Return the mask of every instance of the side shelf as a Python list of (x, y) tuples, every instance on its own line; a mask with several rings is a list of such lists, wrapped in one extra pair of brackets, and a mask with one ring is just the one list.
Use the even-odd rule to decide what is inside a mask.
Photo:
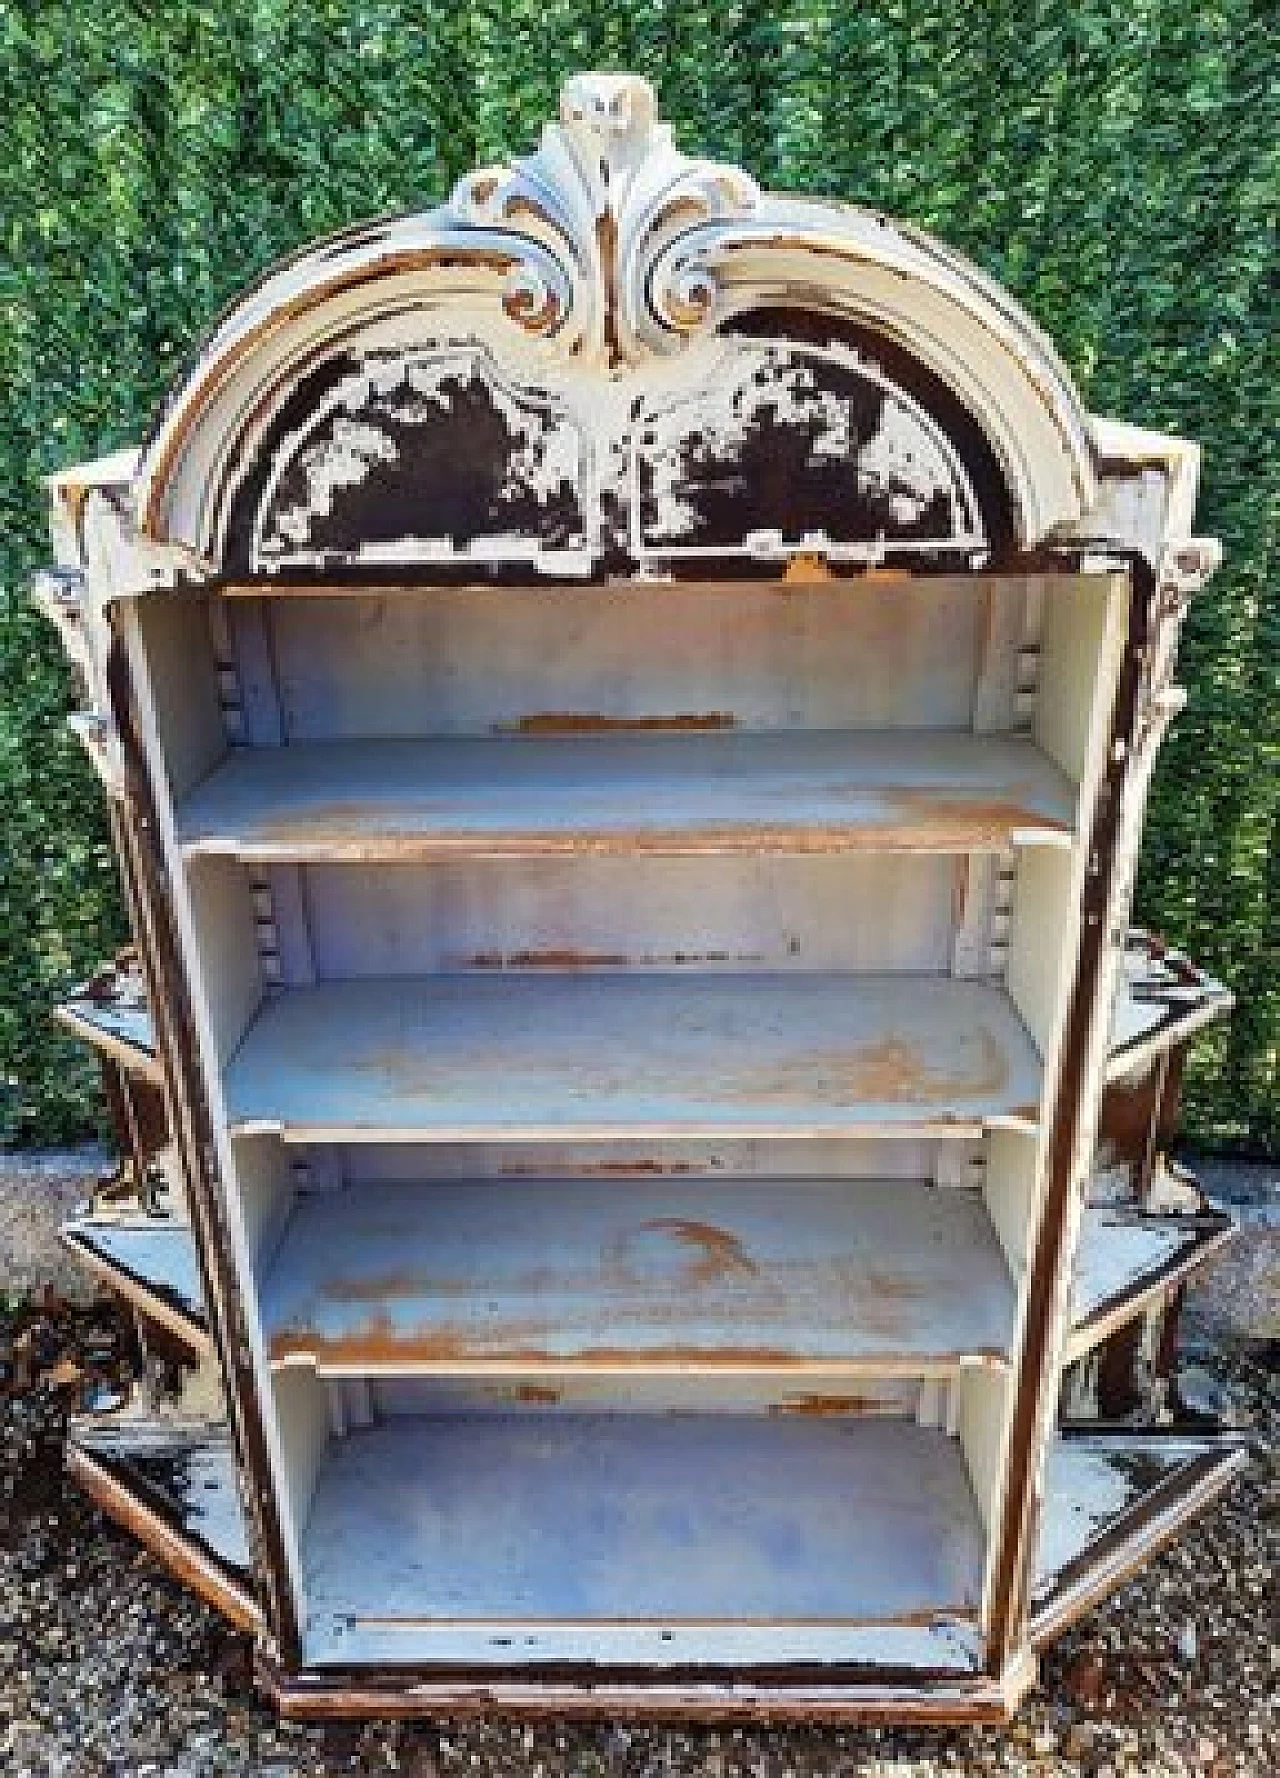
[(1198, 1031), (1230, 1010), (1234, 997), (1226, 987), (1181, 954), (1165, 946), (1148, 933), (1135, 929), (1129, 933), (1113, 1016), (1107, 1073), (1109, 1081), (1142, 1071), (1159, 1056), (1183, 1044)]
[(137, 1212), (120, 1214), (88, 1213), (71, 1218), (61, 1226), (60, 1235), (65, 1245), (92, 1271), (146, 1317), (173, 1332), (197, 1354), (209, 1355), (211, 1346), (194, 1238), (189, 1227), (168, 1217), (149, 1217)]
[(1235, 1225), (1227, 1214), (1209, 1211), (1201, 1215), (1159, 1215), (1103, 1205), (1085, 1208), (1077, 1250), (1072, 1323), (1063, 1362), (1071, 1364), (1166, 1293), (1231, 1240)]
[(110, 1416), (73, 1421), (67, 1440), (66, 1463), (72, 1477), (108, 1515), (142, 1542), (170, 1571), (241, 1629), (257, 1632), (262, 1626), (230, 1435), (225, 1427), (168, 1425), (159, 1414), (152, 1420), (131, 1418), (113, 1426)]
[(1155, 1431), (1144, 1435), (1112, 1433), (1060, 1434), (1049, 1452), (1030, 1630), (1035, 1643), (1042, 1646), (1117, 1587), (1230, 1484), (1249, 1459), (1240, 1439), (1210, 1436), (1193, 1438)]
[(137, 963), (126, 955), (102, 966), (95, 975), (54, 1009), (54, 1016), (65, 1028), (131, 1072), (158, 1082), (161, 1078), (150, 1013)]

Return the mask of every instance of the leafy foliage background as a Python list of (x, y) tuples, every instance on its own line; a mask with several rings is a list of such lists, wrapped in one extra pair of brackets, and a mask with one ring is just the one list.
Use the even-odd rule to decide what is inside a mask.
[(184, 354), (221, 305), (279, 253), (368, 214), (431, 204), (472, 164), (530, 148), (567, 71), (626, 66), (649, 75), (687, 150), (743, 163), (769, 185), (849, 195), (937, 232), (1006, 283), (1055, 337), (1093, 409), (1193, 437), (1207, 450), (1199, 528), (1225, 538), (1228, 564), (1193, 608), (1182, 658), (1192, 699), (1159, 768), (1139, 892), (1139, 914), (1236, 988), (1236, 1015), (1200, 1045), (1188, 1089), (1189, 1124), (1197, 1137), (1273, 1154), (1280, 1150), (1280, 618), (1273, 568), (1280, 531), (1280, 67), (1273, 0), (1072, 0), (883, 0), (873, 9), (833, 3), (514, 0), (474, 6), (225, 0), (161, 5), (109, 0), (5, 0), (0, 6), (0, 676), (0, 946), (0, 1129), (24, 1139), (55, 1140), (88, 1128), (96, 1115), (92, 1064), (48, 1023), (48, 1004), (123, 936), (97, 784), (63, 729), (67, 681), (57, 645), (26, 601), (28, 575), (46, 559), (42, 474), (138, 440)]

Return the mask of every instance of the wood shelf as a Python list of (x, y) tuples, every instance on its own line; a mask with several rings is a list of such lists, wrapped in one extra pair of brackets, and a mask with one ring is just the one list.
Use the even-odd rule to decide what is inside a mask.
[(280, 862), (380, 861), (467, 856), (557, 856), (587, 852), (708, 854), (886, 849), (948, 853), (1003, 849), (1015, 845), (1070, 845), (1077, 797), (1068, 777), (1028, 740), (967, 733), (664, 733), (634, 732), (507, 738), (322, 742), (234, 751), (186, 800), (178, 812), (178, 842), (185, 852)]
[(156, 1051), (152, 1017), (140, 979), (107, 965), (99, 974), (105, 979), (99, 992), (91, 992), (87, 986), (53, 1008), (53, 1017), (69, 1031), (126, 1068), (157, 1082), (162, 1078)]
[(780, 1639), (794, 1658), (864, 1658), (895, 1624), (927, 1648), (931, 1618), (973, 1616), (981, 1588), (983, 1537), (961, 1455), (946, 1435), (899, 1422), (770, 1419), (730, 1415), (534, 1413), (399, 1418), (346, 1436), (323, 1460), (304, 1542), (308, 1658), (329, 1661), (454, 1656), (510, 1661), (514, 1631), (522, 1658), (550, 1658), (583, 1650), (671, 1662), (734, 1658), (763, 1638), (776, 1653)]
[(964, 1361), (1002, 1365), (1013, 1340), (1014, 1292), (1008, 1270), (979, 1194), (908, 1181), (687, 1181), (659, 1184), (638, 1180), (495, 1181), (358, 1187), (306, 1196), (295, 1211), (261, 1292), (263, 1328), (274, 1361), (314, 1365), (322, 1374), (489, 1371), (686, 1373), (689, 1369), (950, 1374)]
[(992, 985), (943, 977), (785, 974), (720, 976), (512, 973), (343, 982), (289, 990), (266, 1001), (225, 1070), (225, 1096), (233, 1134), (279, 1134), (287, 1141), (549, 1139), (628, 1136), (810, 1136), (903, 1133), (972, 1137), (990, 1125), (1034, 1129), (1042, 1071), (1035, 1046), (1008, 998)]

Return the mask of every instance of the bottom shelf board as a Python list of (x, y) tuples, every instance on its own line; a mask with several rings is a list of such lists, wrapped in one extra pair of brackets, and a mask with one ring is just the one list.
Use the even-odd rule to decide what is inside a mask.
[(758, 1659), (878, 1662), (968, 1671), (979, 1654), (974, 1619), (981, 1589), (985, 1541), (959, 1446), (942, 1433), (905, 1422), (771, 1419), (762, 1416), (517, 1413), (394, 1418), (333, 1442), (323, 1462), (303, 1542), (308, 1662), (584, 1659), (695, 1664)]

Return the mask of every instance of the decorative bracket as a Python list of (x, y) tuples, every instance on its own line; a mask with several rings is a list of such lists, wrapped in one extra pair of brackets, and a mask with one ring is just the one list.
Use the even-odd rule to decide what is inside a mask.
[(40, 572), (33, 579), (31, 591), (33, 602), (57, 629), (64, 647), (83, 684), (86, 707), (68, 717), (68, 725), (81, 741), (110, 798), (117, 799), (124, 797), (125, 775), (123, 747), (111, 714), (107, 688), (104, 638), (97, 637), (86, 594), (86, 578), (80, 570), (53, 569)]

